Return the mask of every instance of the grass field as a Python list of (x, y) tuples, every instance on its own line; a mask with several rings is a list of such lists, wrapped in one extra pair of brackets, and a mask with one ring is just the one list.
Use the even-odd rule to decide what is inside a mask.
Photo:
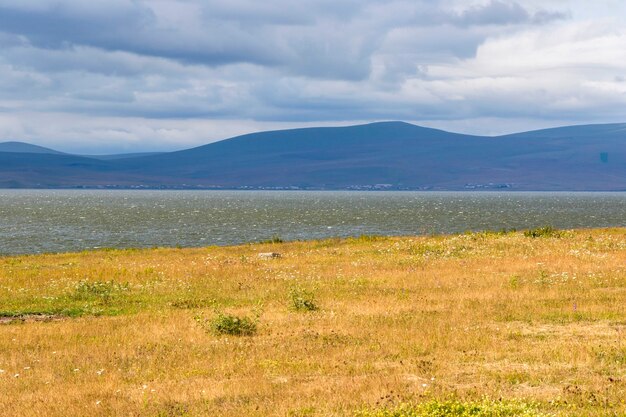
[[(476, 233), (448, 236), (391, 238), (374, 237), (188, 249), (120, 250), (0, 258), (0, 416), (333, 416), (626, 416), (626, 229), (601, 230)], [(258, 252), (280, 252), (280, 258), (259, 258)]]

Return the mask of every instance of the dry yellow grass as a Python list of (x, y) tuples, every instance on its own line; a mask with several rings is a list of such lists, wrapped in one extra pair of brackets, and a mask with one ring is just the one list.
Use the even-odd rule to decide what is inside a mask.
[[(378, 408), (399, 403), (451, 397), (471, 401), (486, 397), (537, 402), (540, 411), (560, 415), (626, 415), (626, 229), (568, 231), (560, 237), (531, 238), (519, 233), (480, 233), (440, 237), (372, 238), (189, 249), (121, 250), (0, 258), (0, 386), (0, 416), (350, 416), (363, 407)], [(217, 311), (251, 317), (260, 313), (256, 335), (250, 336), (222, 336), (208, 332), (193, 319), (197, 316), (213, 319)], [(291, 308), (290, 290), (300, 288), (313, 295), (320, 310), (305, 313)], [(259, 259), (257, 252), (280, 251), (281, 259)], [(48, 313), (49, 322), (27, 315)]]

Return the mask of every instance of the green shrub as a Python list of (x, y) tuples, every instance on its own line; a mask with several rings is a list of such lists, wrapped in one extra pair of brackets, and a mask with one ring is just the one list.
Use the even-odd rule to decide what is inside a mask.
[(561, 237), (561, 232), (551, 226), (546, 226), (537, 228), (524, 231), (524, 236), (533, 238), (548, 237)]
[(205, 329), (219, 335), (250, 336), (255, 334), (257, 330), (257, 325), (258, 317), (252, 319), (248, 317), (240, 317), (219, 312), (218, 312), (214, 318), (210, 320), (200, 317), (195, 318), (198, 323)]
[(309, 291), (299, 287), (294, 287), (289, 291), (290, 306), (293, 310), (300, 311), (315, 311), (319, 309), (319, 308), (315, 301), (313, 294)]
[(277, 235), (273, 235), (270, 239), (263, 240), (258, 243), (263, 244), (275, 244), (284, 243), (284, 241), (281, 237)]

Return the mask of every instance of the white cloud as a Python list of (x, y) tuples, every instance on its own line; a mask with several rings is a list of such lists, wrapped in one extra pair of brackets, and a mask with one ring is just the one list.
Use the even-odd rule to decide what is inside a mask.
[(188, 148), (243, 134), (266, 130), (285, 129), (310, 126), (348, 125), (365, 122), (361, 120), (337, 123), (319, 122), (304, 123), (298, 122), (263, 122), (241, 119), (237, 120), (229, 119), (212, 120), (196, 119), (152, 119), (136, 117), (93, 117), (88, 115), (60, 113), (20, 112), (0, 113), (0, 137), (10, 140), (25, 141), (67, 152), (85, 154), (100, 154), (124, 152), (169, 151)]
[(111, 1), (47, 0), (15, 2), (0, 0), (0, 99), (0, 140), (26, 140), (67, 150), (99, 151), (171, 149), (191, 146), (253, 130), (396, 119), (476, 133), (497, 133), (570, 123), (623, 121), (626, 91), (626, 12), (617, 0), (590, 2), (578, 0), (441, 0), (366, 0), (293, 2), (286, 0), (260, 2), (249, 0), (117, 0)]

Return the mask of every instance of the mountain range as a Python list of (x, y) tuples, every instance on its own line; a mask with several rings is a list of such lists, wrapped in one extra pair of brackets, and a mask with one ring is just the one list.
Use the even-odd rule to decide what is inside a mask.
[(447, 190), (480, 189), (602, 191), (626, 190), (626, 124), (609, 124), (562, 127), (493, 137), (466, 135), (399, 122), (381, 122), (356, 126), (295, 129), (248, 134), (177, 152), (95, 156), (74, 155), (20, 142), (0, 142), (0, 188), (144, 188), (241, 189), (372, 189)]

